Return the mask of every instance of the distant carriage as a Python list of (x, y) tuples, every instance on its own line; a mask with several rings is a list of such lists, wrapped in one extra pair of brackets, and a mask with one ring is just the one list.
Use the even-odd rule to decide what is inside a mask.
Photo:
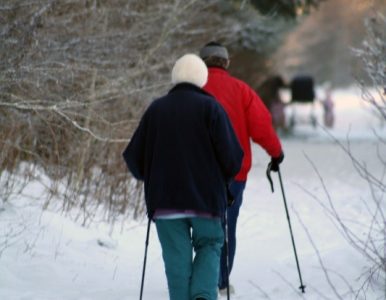
[[(290, 84), (291, 96), (291, 100), (289, 104), (297, 104), (292, 107), (292, 111), (291, 115), (289, 119), (289, 127), (292, 128), (297, 124), (303, 121), (310, 122), (314, 128), (317, 126), (317, 120), (314, 111), (314, 104), (316, 96), (313, 77), (306, 75), (298, 75), (293, 78)], [(309, 116), (304, 120), (299, 117), (296, 112), (296, 105), (309, 106)]]
[[(316, 96), (313, 77), (308, 75), (296, 75), (288, 85), (280, 75), (269, 76), (257, 89), (263, 101), (271, 113), (273, 125), (277, 129), (282, 129), (286, 131), (293, 129), (296, 124), (303, 123), (311, 123), (313, 127), (316, 127), (317, 121), (314, 112), (314, 103)], [(290, 90), (290, 100), (285, 102), (281, 100), (280, 89), (288, 89)], [(309, 106), (309, 113), (306, 117), (297, 113), (298, 106)], [(289, 109), (286, 109), (287, 105)]]

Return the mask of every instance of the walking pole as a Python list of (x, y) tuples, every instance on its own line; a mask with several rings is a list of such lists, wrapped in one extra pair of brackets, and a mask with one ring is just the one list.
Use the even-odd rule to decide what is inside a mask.
[[(289, 213), (283, 185), (281, 174), (279, 166), (278, 167), (278, 175), (281, 189), (285, 208), (287, 219), (288, 221), (291, 238), (293, 248), (297, 267), (298, 275), (299, 275), (300, 283), (299, 289), (304, 293), (305, 293), (305, 287), (306, 287), (303, 283), (300, 268), (299, 262), (296, 249), (295, 242), (292, 229)], [(272, 192), (274, 192), (273, 185), (273, 183), (270, 175), (271, 167), (271, 163), (268, 164), (267, 172), (267, 176), (270, 183)]]
[(227, 296), (227, 300), (230, 300), (230, 296), (229, 275), (229, 268), (230, 270), (229, 261), (229, 247), (228, 226), (228, 206), (229, 208), (233, 204), (235, 200), (231, 192), (230, 193), (229, 185), (226, 186), (227, 196), (227, 204), (225, 210), (224, 220), (225, 224), (224, 229), (224, 234), (225, 236), (224, 243), (226, 258), (226, 272)]
[(151, 218), (149, 216), (147, 227), (147, 231), (145, 245), (145, 250), (143, 266), (142, 275), (141, 285), (140, 294), (140, 298), (138, 299), (142, 300), (144, 283), (146, 266), (147, 257), (147, 253), (149, 241), (150, 229), (151, 222)]
[(227, 208), (225, 211), (225, 231), (225, 244), (226, 262), (226, 273), (227, 295), (227, 300), (230, 300), (230, 296), (229, 281), (229, 256), (228, 237), (228, 225)]

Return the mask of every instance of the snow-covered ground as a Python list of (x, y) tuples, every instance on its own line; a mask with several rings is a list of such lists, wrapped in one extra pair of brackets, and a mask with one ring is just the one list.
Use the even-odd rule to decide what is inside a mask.
[[(306, 294), (301, 294), (298, 289), (299, 281), (284, 207), (276, 172), (272, 174), (275, 186), (275, 194), (271, 193), (265, 172), (268, 156), (259, 148), (254, 146), (254, 161), (247, 185), (238, 228), (238, 249), (231, 281), (237, 292), (230, 298), (247, 300), (264, 299), (283, 300), (306, 299), (355, 299), (350, 295), (345, 293), (359, 288), (364, 278), (365, 267), (372, 265), (350, 245), (340, 232), (322, 204), (328, 205), (328, 197), (318, 176), (318, 172), (337, 211), (345, 222), (352, 222), (354, 229), (359, 236), (367, 232), (372, 215), (367, 212), (373, 208), (373, 196), (366, 181), (359, 176), (347, 154), (332, 140), (331, 135), (346, 146), (350, 139), (350, 149), (360, 162), (365, 162), (367, 168), (380, 178), (383, 170), (379, 162), (378, 153), (385, 159), (386, 145), (379, 144), (373, 130), (382, 137), (386, 138), (386, 128), (363, 106), (355, 89), (335, 92), (336, 126), (327, 132), (320, 127), (314, 129), (308, 124), (298, 124), (292, 134), (282, 139), (286, 157), (281, 169), (298, 253), (303, 280), (306, 286)], [(42, 189), (38, 183), (30, 182), (23, 195), (0, 207), (0, 300), (130, 300), (139, 298), (139, 293), (146, 232), (146, 221), (127, 221), (111, 233), (108, 224), (93, 224), (87, 229), (57, 213), (41, 210), (39, 198)], [(144, 295), (144, 299), (167, 300), (168, 296), (160, 247), (153, 225), (151, 231)], [(368, 291), (367, 299), (385, 299), (385, 283), (375, 283)], [(316, 106), (317, 121), (322, 122), (320, 106)], [(308, 108), (299, 107), (298, 113), (306, 117)], [(357, 299), (365, 299), (362, 294)], [(329, 283), (334, 284), (335, 292)]]

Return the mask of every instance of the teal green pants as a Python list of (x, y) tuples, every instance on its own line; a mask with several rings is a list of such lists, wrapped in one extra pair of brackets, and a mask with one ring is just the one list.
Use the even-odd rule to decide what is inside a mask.
[[(219, 219), (215, 219), (196, 217), (191, 218), (169, 219), (156, 219), (156, 226), (161, 246), (169, 290), (170, 300), (193, 300), (200, 298), (211, 300), (217, 299), (217, 288), (221, 250), (224, 240), (223, 230)], [(193, 249), (195, 254), (193, 259)]]

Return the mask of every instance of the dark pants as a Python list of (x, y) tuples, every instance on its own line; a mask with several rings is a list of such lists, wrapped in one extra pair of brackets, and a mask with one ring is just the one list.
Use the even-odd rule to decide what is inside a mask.
[[(229, 267), (229, 275), (232, 269), (236, 248), (236, 228), (239, 211), (242, 203), (243, 197), (243, 192), (245, 188), (246, 182), (244, 181), (233, 181), (230, 187), (230, 191), (233, 196), (235, 200), (231, 207), (227, 208), (228, 234), (228, 245)], [(227, 259), (225, 245), (222, 249), (220, 265), (219, 288), (222, 289), (227, 286)], [(225, 222), (223, 222), (224, 231), (225, 233)]]

